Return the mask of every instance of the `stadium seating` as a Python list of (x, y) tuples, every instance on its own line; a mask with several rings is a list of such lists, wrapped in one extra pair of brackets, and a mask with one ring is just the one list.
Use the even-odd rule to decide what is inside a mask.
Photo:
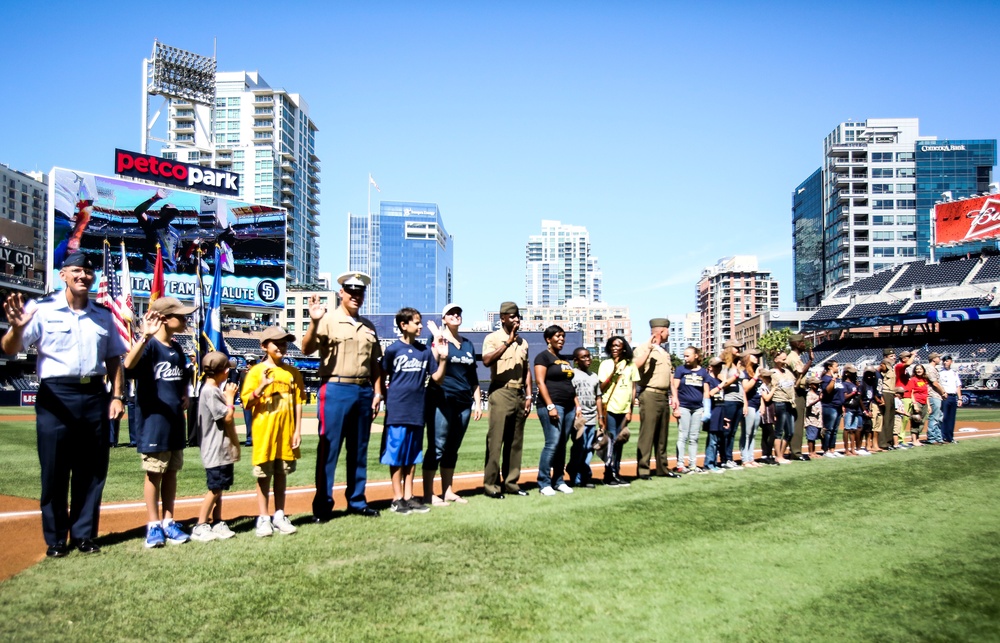
[(877, 273), (869, 277), (860, 280), (850, 285), (840, 289), (834, 296), (839, 297), (847, 296), (851, 294), (874, 294), (880, 292), (900, 270), (911, 264), (903, 264)]
[(941, 310), (965, 308), (975, 308), (986, 307), (990, 305), (989, 300), (983, 297), (972, 298), (937, 301), (920, 301), (914, 302), (906, 312), (909, 313), (924, 313), (934, 310)]
[(810, 319), (810, 321), (827, 321), (836, 319), (850, 304), (838, 304), (836, 305), (830, 305), (821, 307)]
[(978, 264), (978, 258), (974, 259), (962, 259), (955, 261), (947, 261), (936, 264), (929, 264), (922, 262), (913, 262), (908, 264), (905, 271), (890, 288), (891, 292), (911, 289), (915, 286), (927, 286), (940, 287), (960, 284)]
[(885, 315), (896, 315), (909, 301), (909, 299), (895, 302), (874, 302), (859, 304), (850, 309), (844, 318), (856, 318)]
[(1000, 281), (1000, 255), (989, 257), (985, 263), (970, 283), (976, 284), (981, 283), (996, 282)]

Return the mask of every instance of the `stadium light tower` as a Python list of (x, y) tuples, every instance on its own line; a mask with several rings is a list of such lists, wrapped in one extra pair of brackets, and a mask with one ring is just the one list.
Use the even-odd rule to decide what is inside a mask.
[[(215, 83), (217, 66), (215, 54), (209, 57), (166, 45), (154, 39), (152, 57), (143, 61), (143, 102), (142, 153), (148, 153), (149, 140), (195, 147), (196, 136), (192, 136), (190, 143), (186, 140), (166, 140), (151, 136), (151, 130), (163, 109), (173, 99), (173, 107), (185, 108), (187, 102), (194, 113), (195, 127), (200, 126), (210, 144), (214, 149), (214, 136), (213, 127), (216, 87)], [(152, 96), (161, 96), (163, 100), (156, 112), (150, 117), (150, 100)]]

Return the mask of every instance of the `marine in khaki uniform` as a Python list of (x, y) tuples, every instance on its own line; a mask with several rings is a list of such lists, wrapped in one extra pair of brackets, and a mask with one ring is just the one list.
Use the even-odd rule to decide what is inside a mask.
[(350, 272), (338, 277), (340, 305), (330, 313), (315, 294), (309, 300), (310, 325), (303, 337), (303, 352), (307, 355), (319, 350), (320, 365), (318, 373), (322, 383), (319, 388), (317, 406), (320, 439), (317, 456), (316, 475), (316, 492), (313, 502), (314, 520), (318, 522), (329, 520), (333, 507), (333, 482), (342, 444), (346, 443), (347, 457), (346, 493), (349, 513), (376, 518), (380, 512), (368, 506), (365, 495), (368, 445), (372, 421), (377, 414), (383, 397), (380, 363), (382, 351), (372, 323), (358, 314), (371, 278), (364, 273)]
[(789, 443), (789, 448), (792, 460), (809, 460), (809, 455), (802, 455), (802, 440), (805, 428), (805, 404), (807, 388), (805, 381), (807, 373), (813, 362), (813, 355), (810, 349), (807, 360), (803, 361), (802, 353), (806, 351), (805, 337), (800, 334), (789, 335), (789, 342), (791, 349), (788, 354), (786, 365), (796, 376), (795, 397), (795, 417), (794, 432)]
[(667, 450), (669, 423), (672, 412), (669, 399), (672, 374), (671, 354), (660, 346), (669, 338), (669, 321), (665, 318), (650, 319), (651, 337), (647, 342), (634, 349), (634, 363), (639, 372), (639, 385), (642, 389), (639, 399), (640, 405), (640, 428), (637, 444), (637, 477), (647, 481), (650, 477), (650, 460), (655, 448), (656, 476), (679, 478), (679, 474), (669, 471)]
[(897, 384), (894, 366), (896, 356), (894, 348), (884, 348), (883, 353), (885, 358), (880, 366), (882, 391), (884, 403), (884, 411), (882, 417), (881, 430), (878, 434), (878, 446), (882, 451), (893, 447), (893, 431), (895, 423), (895, 391)]
[(532, 385), (527, 342), (518, 335), (520, 316), (518, 306), (512, 302), (503, 302), (500, 308), (501, 328), (484, 338), (481, 362), (491, 370), (489, 393), (489, 418), (484, 471), (484, 492), (490, 498), (503, 499), (505, 493), (523, 496), (529, 495), (518, 486), (522, 455), (524, 422), (530, 410)]

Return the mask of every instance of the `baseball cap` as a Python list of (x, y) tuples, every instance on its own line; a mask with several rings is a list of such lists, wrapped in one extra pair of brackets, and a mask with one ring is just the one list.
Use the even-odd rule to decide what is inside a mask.
[(499, 313), (502, 314), (519, 314), (519, 309), (517, 304), (510, 301), (501, 303)]
[(268, 342), (293, 341), (295, 340), (295, 336), (284, 329), (280, 326), (275, 325), (267, 328), (261, 336), (261, 345), (263, 346)]
[(206, 354), (202, 359), (201, 363), (203, 372), (207, 375), (215, 375), (230, 367), (230, 361), (228, 356), (221, 352), (217, 351), (213, 351)]
[(453, 311), (457, 311), (458, 314), (461, 314), (463, 311), (462, 307), (458, 305), (453, 303), (448, 303), (443, 309), (441, 313), (442, 317), (448, 314)]
[(196, 306), (185, 306), (177, 299), (173, 297), (161, 297), (150, 303), (149, 310), (159, 313), (164, 316), (169, 315), (180, 315), (185, 316), (191, 314), (196, 310)]

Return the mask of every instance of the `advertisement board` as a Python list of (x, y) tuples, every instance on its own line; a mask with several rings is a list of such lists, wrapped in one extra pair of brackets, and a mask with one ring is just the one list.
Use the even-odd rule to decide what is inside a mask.
[(123, 241), (126, 249), (133, 297), (148, 297), (158, 243), (163, 257), (166, 294), (183, 299), (194, 298), (197, 270), (201, 265), (205, 290), (211, 286), (212, 273), (199, 260), (199, 248), (205, 263), (214, 261), (216, 243), (232, 248), (233, 272), (223, 273), (222, 304), (256, 307), (282, 307), (285, 294), (286, 210), (277, 207), (253, 204), (221, 197), (54, 167), (50, 175), (49, 194), (49, 269), (55, 288), (63, 287), (57, 271), (67, 253), (79, 250), (89, 255), (96, 266), (102, 266), (104, 239), (109, 240), (117, 265)]
[(935, 245), (941, 246), (975, 240), (980, 240), (1000, 237), (1000, 195), (992, 194), (983, 196), (942, 203), (935, 205)]
[(20, 393), (20, 406), (24, 407), (28, 406), (29, 407), (35, 406), (36, 403), (37, 391), (22, 390)]
[(115, 154), (115, 173), (122, 176), (142, 179), (165, 184), (179, 188), (188, 187), (235, 198), (239, 196), (239, 174), (219, 169), (208, 168), (194, 164), (190, 164), (141, 153), (116, 149)]

